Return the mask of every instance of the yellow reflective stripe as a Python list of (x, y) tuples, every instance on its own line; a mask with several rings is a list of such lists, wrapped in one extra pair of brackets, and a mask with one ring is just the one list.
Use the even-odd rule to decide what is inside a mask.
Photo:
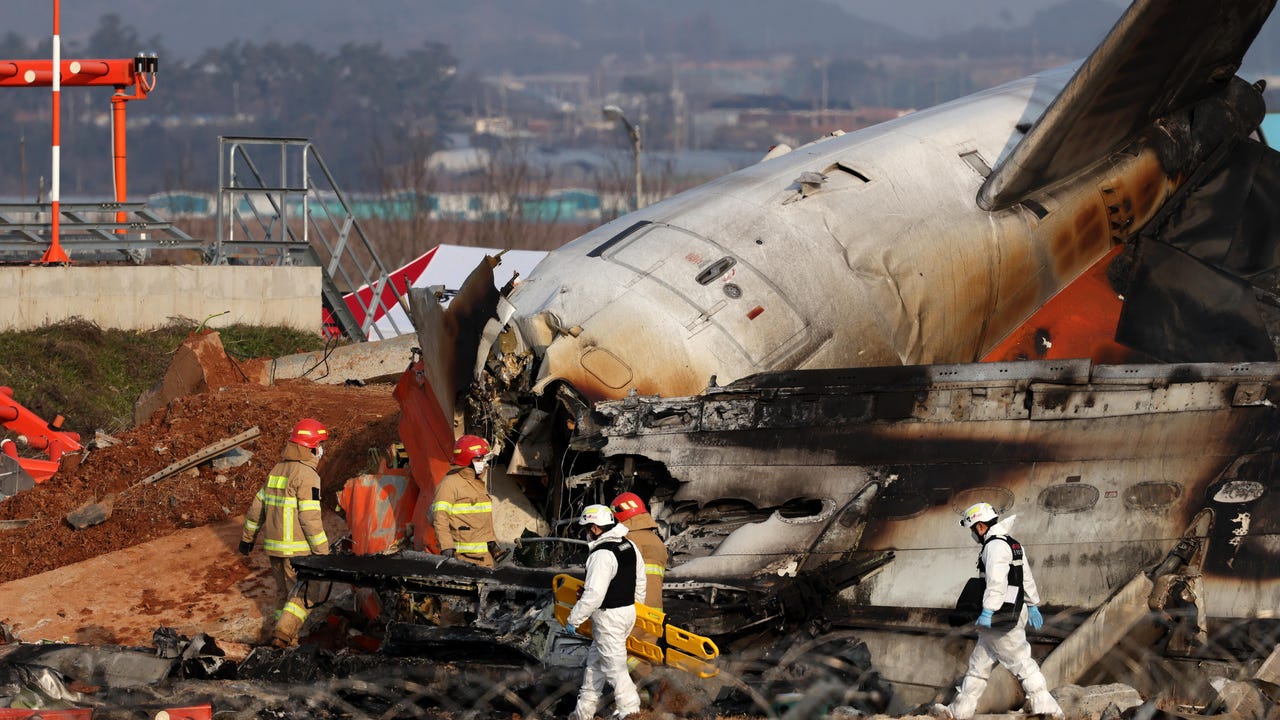
[(451, 503), (444, 501), (438, 501), (431, 505), (430, 512), (434, 513), (438, 511), (443, 511), (451, 515), (470, 514), (492, 512), (492, 502), (468, 503)]
[(290, 508), (297, 507), (299, 502), (296, 498), (270, 495), (263, 499), (263, 503), (269, 506), (276, 507)]
[(300, 512), (315, 511), (320, 511), (321, 507), (320, 501), (316, 500), (298, 500), (297, 505)]
[(487, 543), (481, 542), (479, 543), (455, 543), (454, 549), (458, 552), (477, 553), (488, 552), (488, 547)]
[(323, 531), (315, 535), (308, 535), (307, 538), (308, 543), (312, 546), (316, 546), (328, 542), (326, 533)]
[(300, 620), (305, 621), (308, 615), (308, 611), (294, 602), (290, 601), (285, 604), (283, 611), (295, 616)]
[(273, 476), (268, 476), (267, 488), (274, 489), (286, 489), (288, 484), (288, 478), (285, 476)]
[(644, 569), (645, 573), (649, 575), (665, 576), (665, 567), (657, 564), (645, 564)]
[(310, 553), (310, 545), (303, 541), (288, 541), (264, 539), (264, 549), (268, 551), (273, 551), (291, 553), (301, 552), (306, 553)]
[(256, 497), (259, 502), (263, 502), (265, 499), (265, 494), (263, 489), (261, 489), (257, 492)]
[(260, 523), (254, 521), (246, 519), (245, 526), (244, 526), (246, 531), (252, 534), (257, 532), (260, 527)]
[(640, 664), (640, 660), (633, 656), (629, 655), (627, 657), (627, 666), (628, 670), (633, 670)]

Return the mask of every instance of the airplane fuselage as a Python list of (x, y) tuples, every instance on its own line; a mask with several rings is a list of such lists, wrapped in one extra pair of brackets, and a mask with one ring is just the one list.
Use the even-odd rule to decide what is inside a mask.
[(850, 134), (826, 138), (622, 217), (551, 253), (510, 296), (522, 337), (543, 359), (539, 387), (562, 379), (591, 400), (622, 397), (631, 391), (669, 396), (696, 393), (714, 376), (722, 383), (759, 371), (974, 361), (1017, 326), (1034, 310), (1114, 246), (1141, 228), (1176, 187), (1152, 148), (1141, 147), (1106, 158), (1081, 177), (1000, 212), (981, 210), (974, 200), (989, 168), (1020, 139), (1019, 125), (1035, 119), (1070, 78), (1073, 67), (1064, 67)]

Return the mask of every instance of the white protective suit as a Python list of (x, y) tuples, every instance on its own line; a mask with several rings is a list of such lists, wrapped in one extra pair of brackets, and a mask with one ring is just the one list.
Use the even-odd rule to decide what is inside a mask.
[(628, 530), (623, 524), (617, 524), (589, 544), (591, 550), (586, 563), (585, 584), (582, 595), (573, 608), (566, 622), (566, 627), (575, 628), (588, 619), (592, 621), (592, 643), (589, 649), (583, 682), (571, 720), (590, 720), (598, 707), (607, 681), (613, 687), (616, 701), (616, 718), (640, 711), (640, 697), (628, 671), (626, 641), (632, 630), (636, 619), (635, 604), (611, 609), (600, 609), (605, 593), (618, 571), (618, 560), (611, 551), (595, 551), (601, 544), (621, 541), (630, 545), (635, 553), (634, 602), (642, 604), (645, 600), (646, 576), (639, 550), (626, 536)]
[[(1031, 647), (1026, 637), (1027, 605), (1039, 605), (1040, 599), (1030, 566), (1024, 556), (1022, 567), (1024, 603), (1016, 626), (1007, 630), (979, 627), (977, 642), (969, 659), (967, 672), (961, 682), (957, 696), (947, 708), (954, 718), (962, 720), (974, 717), (978, 701), (987, 685), (991, 670), (997, 660), (1019, 680), (1029, 701), (1031, 713), (1062, 717), (1062, 709), (1049, 692), (1044, 676), (1031, 654)], [(982, 608), (995, 612), (1003, 605), (1010, 589), (1008, 576), (1013, 560), (1012, 547), (1008, 541), (994, 540), (984, 544), (980, 556), (986, 582)], [(1015, 515), (990, 527), (984, 539), (1007, 538)]]

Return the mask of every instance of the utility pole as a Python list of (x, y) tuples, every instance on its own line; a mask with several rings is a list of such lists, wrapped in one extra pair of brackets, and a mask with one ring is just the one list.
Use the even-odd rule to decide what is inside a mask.
[(25, 203), (25, 131), (20, 131), (20, 146), (20, 202)]
[(634, 196), (633, 211), (640, 209), (642, 200), (642, 165), (641, 161), (642, 143), (640, 127), (629, 122), (620, 109), (615, 105), (609, 105), (602, 108), (602, 113), (605, 119), (618, 121), (626, 131), (633, 147), (634, 167)]

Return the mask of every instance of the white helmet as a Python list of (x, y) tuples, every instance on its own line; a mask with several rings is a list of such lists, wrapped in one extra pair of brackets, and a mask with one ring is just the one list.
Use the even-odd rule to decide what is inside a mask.
[(608, 506), (597, 504), (585, 506), (578, 520), (578, 525), (594, 525), (604, 528), (612, 527), (615, 523), (614, 515), (612, 511)]
[(977, 522), (991, 523), (999, 517), (993, 506), (985, 502), (980, 502), (973, 505), (964, 511), (962, 519), (960, 521), (961, 526), (967, 528), (972, 528)]

